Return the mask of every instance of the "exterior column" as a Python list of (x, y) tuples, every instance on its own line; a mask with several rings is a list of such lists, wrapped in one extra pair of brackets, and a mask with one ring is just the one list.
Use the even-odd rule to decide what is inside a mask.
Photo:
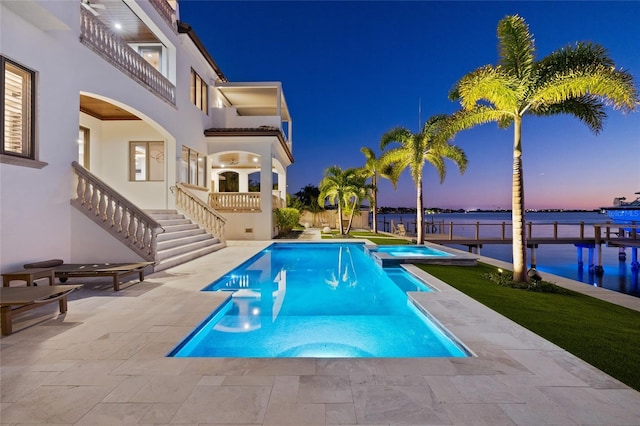
[(272, 157), (271, 153), (266, 153), (261, 155), (260, 167), (261, 165), (260, 174), (260, 190), (261, 206), (263, 221), (265, 225), (269, 224), (269, 240), (272, 236), (271, 234), (273, 227), (273, 216), (272, 212), (273, 208), (272, 199), (273, 177), (272, 166)]
[(245, 171), (237, 171), (238, 175), (239, 187), (239, 192), (244, 193), (250, 192), (249, 191), (249, 185), (248, 181), (249, 179), (249, 174)]

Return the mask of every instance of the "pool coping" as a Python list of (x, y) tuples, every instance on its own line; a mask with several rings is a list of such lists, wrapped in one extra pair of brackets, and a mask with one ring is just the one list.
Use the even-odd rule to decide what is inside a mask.
[(423, 256), (414, 256), (410, 255), (398, 256), (387, 253), (377, 251), (378, 244), (365, 244), (365, 249), (374, 259), (377, 263), (383, 267), (400, 264), (412, 263), (423, 264), (444, 265), (475, 266), (480, 256), (466, 253), (462, 251), (433, 243), (425, 242), (423, 246), (449, 254), (451, 256), (435, 256), (431, 257)]

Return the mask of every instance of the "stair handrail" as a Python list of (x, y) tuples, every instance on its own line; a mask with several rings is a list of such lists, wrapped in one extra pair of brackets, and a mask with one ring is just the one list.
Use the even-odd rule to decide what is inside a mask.
[(185, 213), (192, 220), (197, 224), (222, 242), (226, 242), (224, 226), (225, 228), (226, 218), (194, 194), (184, 185), (178, 183), (170, 188), (175, 195), (176, 203), (176, 207)]
[(129, 200), (78, 163), (73, 160), (72, 165), (77, 181), (76, 196), (70, 203), (111, 234), (129, 247), (146, 260), (155, 261), (157, 250), (157, 235), (166, 231), (159, 223)]

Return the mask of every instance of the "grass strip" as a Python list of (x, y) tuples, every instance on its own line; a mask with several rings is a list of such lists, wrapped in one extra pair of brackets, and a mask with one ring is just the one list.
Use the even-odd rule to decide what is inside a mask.
[(488, 307), (548, 340), (640, 392), (640, 325), (640, 312), (572, 291), (567, 294), (539, 293), (499, 286), (482, 276), (490, 272), (495, 272), (497, 268), (486, 264), (479, 264), (475, 267), (461, 266), (416, 265), (422, 269)]
[[(411, 241), (405, 239), (397, 238), (383, 234), (375, 233), (368, 231), (350, 231), (346, 238), (361, 238), (370, 240), (373, 243), (379, 245), (403, 245), (412, 244)], [(345, 236), (340, 236), (339, 231), (333, 230), (329, 233), (321, 233), (321, 239), (326, 239), (345, 238)]]

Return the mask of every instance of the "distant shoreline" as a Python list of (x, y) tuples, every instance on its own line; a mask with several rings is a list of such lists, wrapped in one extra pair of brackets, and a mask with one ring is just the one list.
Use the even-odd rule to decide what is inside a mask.
[[(425, 208), (425, 214), (456, 213), (511, 213), (512, 209), (457, 209), (435, 208)], [(590, 212), (599, 213), (602, 209), (526, 209), (526, 212), (547, 213), (592, 213)], [(378, 214), (416, 214), (416, 207), (379, 207), (377, 210)]]

